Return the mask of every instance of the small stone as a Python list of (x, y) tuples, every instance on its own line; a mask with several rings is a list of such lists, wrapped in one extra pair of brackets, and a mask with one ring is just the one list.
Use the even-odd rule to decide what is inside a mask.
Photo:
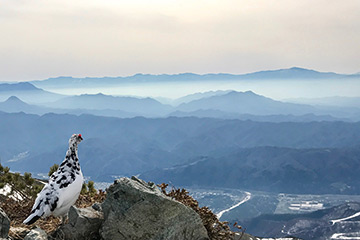
[(89, 240), (96, 240), (100, 239), (99, 230), (103, 221), (103, 216), (102, 212), (96, 210), (91, 207), (85, 208), (78, 208), (71, 206), (69, 213), (69, 223), (61, 227), (54, 233), (52, 237), (56, 239), (60, 239)]
[(33, 229), (25, 236), (24, 240), (47, 240), (48, 238), (48, 237), (45, 231), (40, 228), (35, 228), (37, 229)]
[(92, 206), (93, 209), (97, 211), (102, 212), (101, 204), (99, 203), (94, 203)]

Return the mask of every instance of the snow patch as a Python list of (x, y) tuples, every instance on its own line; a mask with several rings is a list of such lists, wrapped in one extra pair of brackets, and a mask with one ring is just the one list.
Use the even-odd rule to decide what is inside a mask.
[(23, 197), (19, 194), (15, 192), (10, 195), (9, 194), (11, 193), (11, 189), (12, 190), (10, 185), (8, 184), (7, 184), (1, 189), (0, 190), (0, 195), (2, 195), (7, 196), (15, 200), (21, 200), (19, 201), (23, 200)]

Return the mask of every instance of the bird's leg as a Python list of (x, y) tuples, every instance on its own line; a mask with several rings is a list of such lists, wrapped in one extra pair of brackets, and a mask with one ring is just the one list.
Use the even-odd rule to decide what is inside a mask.
[(66, 214), (62, 216), (61, 217), (61, 224), (62, 226), (66, 224), (65, 223), (67, 219), (68, 215)]

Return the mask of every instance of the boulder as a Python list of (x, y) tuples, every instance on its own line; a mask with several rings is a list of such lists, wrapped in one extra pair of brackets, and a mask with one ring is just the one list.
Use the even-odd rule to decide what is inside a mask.
[(72, 206), (69, 211), (69, 223), (61, 227), (53, 234), (52, 238), (57, 239), (92, 240), (96, 240), (100, 239), (99, 230), (103, 221), (103, 215), (101, 211), (96, 210), (92, 207), (84, 208), (77, 208)]
[(0, 238), (7, 238), (8, 236), (9, 231), (10, 227), (10, 221), (8, 217), (4, 211), (0, 208)]
[(130, 178), (123, 178), (116, 180), (114, 184), (109, 187), (106, 199), (102, 205), (104, 216), (104, 222), (100, 231), (101, 237), (105, 240), (110, 240), (115, 239), (119, 240), (126, 239), (138, 240), (143, 239), (154, 240), (156, 239), (203, 240), (209, 239), (207, 232), (198, 214), (190, 208), (166, 196), (158, 189), (154, 183), (148, 183), (135, 177)]
[(32, 229), (25, 237), (24, 240), (47, 240), (48, 238), (48, 237), (45, 231), (39, 228), (34, 228), (36, 229)]

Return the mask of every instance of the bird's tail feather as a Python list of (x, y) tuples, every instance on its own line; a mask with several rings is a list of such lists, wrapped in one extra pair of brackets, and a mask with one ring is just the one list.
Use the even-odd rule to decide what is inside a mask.
[(28, 225), (32, 224), (37, 221), (40, 217), (49, 215), (50, 214), (45, 214), (47, 209), (49, 208), (46, 206), (41, 206), (42, 199), (39, 204), (35, 207), (36, 206), (35, 204), (30, 214), (23, 222), (23, 223)]
[(37, 215), (34, 213), (32, 214), (30, 214), (23, 222), (24, 224), (29, 225), (30, 225), (36, 222), (41, 216)]

